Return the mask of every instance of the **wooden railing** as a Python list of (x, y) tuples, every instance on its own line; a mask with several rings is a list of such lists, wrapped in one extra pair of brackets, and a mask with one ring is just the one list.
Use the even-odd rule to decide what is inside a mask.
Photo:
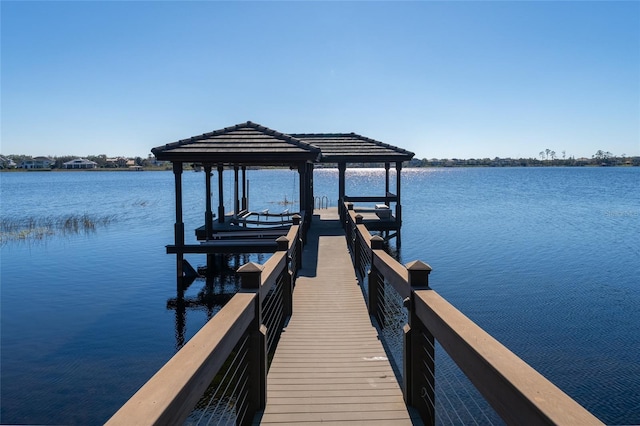
[(338, 200), (338, 210), (341, 221), (345, 222), (347, 218), (346, 217), (349, 204), (352, 208), (354, 203), (384, 203), (388, 205), (393, 202), (398, 202), (398, 196), (390, 192), (387, 192), (385, 196), (349, 196), (345, 195), (342, 200)]
[[(187, 418), (205, 416), (222, 416), (227, 420), (232, 418), (236, 424), (243, 425), (251, 424), (255, 411), (264, 408), (266, 401), (266, 380), (269, 361), (272, 357), (283, 326), (292, 311), (292, 289), (301, 261), (303, 225), (298, 218), (285, 237), (277, 238), (278, 250), (264, 265), (249, 263), (237, 269), (241, 279), (241, 290), (138, 391), (106, 424), (113, 425), (170, 425), (183, 423)], [(222, 411), (216, 409), (222, 404)], [(205, 393), (210, 397), (202, 398)]]
[(368, 302), (370, 314), (383, 325), (385, 312), (381, 300), (387, 289), (392, 288), (397, 294), (407, 310), (408, 321), (403, 330), (403, 391), (407, 404), (416, 408), (425, 424), (434, 425), (436, 417), (435, 345), (436, 340), (501, 418), (508, 424), (560, 424), (573, 425), (602, 424), (599, 420), (459, 311), (430, 288), (428, 278), (432, 267), (420, 261), (415, 261), (403, 266), (385, 252), (383, 238), (371, 236), (354, 211), (345, 204), (342, 208), (345, 213), (345, 231), (356, 269), (361, 280), (365, 279), (364, 271), (368, 271), (366, 277), (368, 281)]

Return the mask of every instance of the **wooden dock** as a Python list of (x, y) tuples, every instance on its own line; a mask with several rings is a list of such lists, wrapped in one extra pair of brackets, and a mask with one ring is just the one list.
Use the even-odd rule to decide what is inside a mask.
[(346, 422), (371, 425), (380, 424), (408, 425), (412, 424), (402, 393), (377, 333), (376, 328), (372, 325), (362, 293), (357, 281), (336, 208), (320, 210), (321, 215), (314, 217), (303, 254), (304, 264), (297, 278), (293, 297), (294, 312), (282, 335), (267, 377), (268, 400), (265, 410), (255, 416), (254, 424), (284, 424), (305, 423), (342, 424)]

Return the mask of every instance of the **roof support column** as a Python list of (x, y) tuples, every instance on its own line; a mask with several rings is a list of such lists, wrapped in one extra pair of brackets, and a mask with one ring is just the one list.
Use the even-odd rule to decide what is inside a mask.
[(182, 214), (182, 178), (183, 164), (180, 162), (173, 162), (173, 169), (175, 184), (175, 217), (174, 232), (175, 246), (178, 248), (176, 261), (177, 283), (179, 289), (181, 285), (183, 274), (183, 264), (184, 256), (181, 249), (184, 245), (184, 226)]
[(402, 222), (402, 217), (401, 194), (401, 178), (402, 162), (398, 161), (396, 164), (396, 194), (397, 198), (396, 205), (396, 213), (395, 211), (397, 226), (397, 239), (396, 243), (398, 248), (401, 246), (400, 229)]
[(246, 166), (242, 166), (242, 209), (247, 211), (248, 207), (247, 199), (246, 186)]
[(234, 168), (234, 218), (237, 218), (240, 209), (239, 192), (239, 166), (235, 165)]
[(303, 163), (299, 163), (298, 166), (298, 200), (300, 200), (300, 211), (306, 210), (307, 206), (307, 186), (308, 182), (307, 173), (307, 166)]
[(174, 230), (175, 240), (175, 246), (184, 246), (184, 227), (182, 215), (182, 178), (183, 164), (180, 162), (173, 162), (173, 170), (175, 181), (175, 193), (176, 215)]
[(345, 219), (344, 212), (345, 183), (346, 163), (338, 163), (339, 175), (339, 207), (340, 217), (343, 223)]
[(212, 237), (213, 231), (212, 233), (213, 219), (212, 207), (211, 184), (212, 168), (210, 164), (206, 164), (204, 167), (205, 174), (206, 194), (206, 203), (205, 222), (205, 226), (206, 238), (209, 239)]
[(389, 178), (390, 164), (389, 162), (385, 162), (384, 167), (385, 165), (385, 203), (388, 207), (389, 205), (389, 201), (388, 197), (390, 190), (390, 180)]
[(313, 177), (314, 171), (314, 163), (308, 163), (307, 166), (308, 170), (307, 175), (308, 183), (307, 187), (308, 191), (307, 200), (307, 210), (310, 218), (312, 217), (314, 206), (315, 201), (314, 194), (314, 181)]
[(224, 168), (222, 165), (218, 165), (217, 169), (218, 171), (218, 193), (219, 197), (218, 216), (218, 223), (224, 223), (225, 217), (224, 199), (223, 186), (223, 172)]

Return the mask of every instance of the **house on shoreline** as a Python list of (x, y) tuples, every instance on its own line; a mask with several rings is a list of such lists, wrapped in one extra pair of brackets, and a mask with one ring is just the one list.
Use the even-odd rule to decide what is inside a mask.
[(55, 162), (55, 161), (48, 157), (36, 157), (29, 160), (25, 160), (21, 162), (18, 168), (27, 169), (50, 169)]
[(16, 168), (17, 164), (11, 159), (4, 156), (0, 156), (0, 169), (11, 169)]
[(63, 163), (64, 169), (93, 169), (97, 168), (98, 164), (90, 160), (83, 158), (79, 158)]

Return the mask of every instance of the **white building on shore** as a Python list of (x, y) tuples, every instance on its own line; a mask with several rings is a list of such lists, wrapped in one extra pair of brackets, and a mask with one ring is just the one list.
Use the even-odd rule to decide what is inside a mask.
[(65, 169), (93, 169), (97, 168), (97, 163), (84, 158), (79, 158), (63, 163)]

